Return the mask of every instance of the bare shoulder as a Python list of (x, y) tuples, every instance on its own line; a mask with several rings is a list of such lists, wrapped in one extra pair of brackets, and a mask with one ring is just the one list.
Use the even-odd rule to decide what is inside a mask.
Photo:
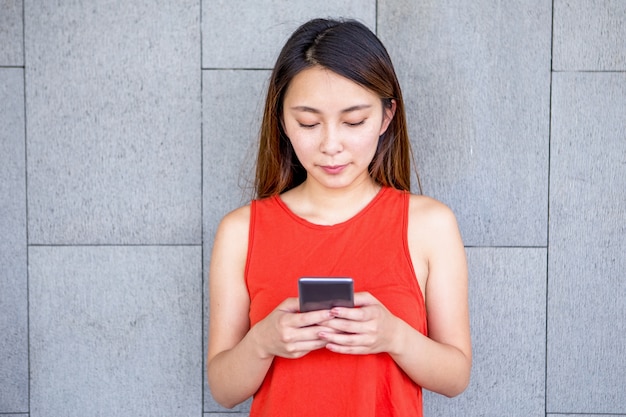
[(432, 234), (439, 234), (443, 232), (457, 232), (458, 228), (456, 218), (452, 210), (445, 204), (433, 198), (421, 195), (411, 195), (409, 205), (409, 227), (414, 231), (419, 230), (421, 234), (428, 234), (428, 238), (433, 238)]
[(249, 226), (250, 226), (251, 206), (247, 205), (238, 208), (230, 212), (223, 217), (218, 227), (215, 239), (215, 244), (229, 243), (233, 245), (240, 244), (244, 244), (247, 246)]
[(407, 239), (410, 254), (418, 281), (423, 293), (426, 293), (427, 282), (431, 282), (438, 276), (434, 272), (442, 265), (450, 264), (448, 257), (451, 256), (456, 259), (462, 255), (461, 251), (463, 247), (455, 216), (451, 209), (443, 203), (433, 198), (421, 195), (410, 195), (409, 205)]
[(218, 230), (223, 230), (229, 232), (240, 232), (245, 228), (246, 234), (250, 223), (251, 207), (250, 205), (245, 205), (234, 210), (225, 215), (222, 219), (219, 226)]
[[(244, 268), (247, 255), (249, 229), (250, 225), (251, 211), (250, 204), (236, 209), (224, 216), (219, 225), (214, 240), (211, 261), (211, 276), (231, 275), (233, 273), (242, 274)], [(224, 275), (220, 272), (228, 272)]]

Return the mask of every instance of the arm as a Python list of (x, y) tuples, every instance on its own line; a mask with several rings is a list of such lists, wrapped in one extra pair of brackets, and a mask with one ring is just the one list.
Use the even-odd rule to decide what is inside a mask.
[(336, 352), (358, 354), (388, 352), (400, 367), (417, 383), (424, 388), (449, 396), (459, 395), (468, 386), (471, 367), (471, 345), (469, 325), (467, 270), (465, 252), (454, 216), (446, 206), (431, 199), (413, 196), (411, 201), (408, 237), (410, 252), (418, 277), (425, 276), (419, 282), (424, 292), (428, 316), (429, 337), (423, 335), (400, 319), (392, 315), (381, 303), (368, 293), (355, 294), (355, 304), (362, 307), (358, 309), (334, 309), (330, 312), (336, 317), (350, 320), (331, 320), (326, 324), (336, 330), (353, 333), (349, 335), (335, 334), (324, 334), (320, 336), (330, 343), (326, 347)]
[(293, 358), (302, 356), (312, 350), (324, 347), (326, 343), (317, 336), (322, 327), (312, 325), (328, 319), (330, 315), (328, 310), (301, 314), (297, 313), (299, 307), (297, 298), (288, 298), (263, 320), (250, 329), (249, 315), (250, 299), (245, 282), (244, 272), (247, 256), (250, 207), (243, 207), (227, 215), (220, 225), (216, 234), (210, 266), (209, 294), (210, 304), (209, 340), (207, 366), (208, 381), (214, 399), (223, 406), (230, 408), (245, 400), (255, 393), (262, 383), (275, 355)]
[(260, 354), (248, 336), (249, 326), (248, 312), (250, 301), (244, 278), (248, 241), (248, 231), (250, 214), (249, 207), (243, 207), (227, 215), (219, 225), (215, 238), (209, 272), (209, 303), (210, 307), (209, 320), (209, 336), (207, 366), (208, 382), (214, 399), (223, 406), (230, 408), (251, 396), (260, 385), (271, 363), (271, 358), (262, 359)]

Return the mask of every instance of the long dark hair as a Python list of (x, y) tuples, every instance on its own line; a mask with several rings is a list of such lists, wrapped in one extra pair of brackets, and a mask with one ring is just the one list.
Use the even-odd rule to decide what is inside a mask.
[(297, 158), (289, 140), (282, 127), (281, 121), (284, 95), (292, 79), (303, 70), (315, 66), (321, 66), (351, 80), (377, 94), (386, 108), (396, 103), (395, 115), (385, 133), (380, 137), (378, 147), (369, 168), (370, 175), (378, 184), (410, 191), (412, 157), (401, 90), (390, 58), (383, 44), (365, 25), (353, 20), (338, 20), (314, 19), (300, 26), (290, 37), (281, 51), (270, 78), (261, 129), (255, 181), (255, 192), (258, 199), (284, 192), (302, 183), (306, 178), (306, 172)]

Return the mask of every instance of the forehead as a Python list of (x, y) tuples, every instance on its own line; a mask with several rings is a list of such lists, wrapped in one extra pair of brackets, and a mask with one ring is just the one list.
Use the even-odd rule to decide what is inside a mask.
[(368, 104), (373, 105), (380, 102), (380, 98), (375, 93), (359, 84), (326, 68), (319, 66), (316, 66), (306, 69), (297, 74), (290, 83), (284, 97), (285, 108), (293, 106), (307, 106), (315, 108), (322, 106), (321, 108), (344, 108), (364, 104)]

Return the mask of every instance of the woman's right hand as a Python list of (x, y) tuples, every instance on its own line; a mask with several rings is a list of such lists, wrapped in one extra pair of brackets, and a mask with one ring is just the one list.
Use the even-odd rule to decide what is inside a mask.
[(327, 342), (319, 338), (320, 332), (336, 332), (332, 329), (318, 324), (326, 321), (331, 318), (330, 310), (323, 310), (299, 313), (299, 302), (297, 298), (288, 298), (280, 304), (264, 319), (256, 324), (251, 330), (257, 345), (261, 350), (261, 356), (266, 359), (275, 356), (293, 359), (302, 357), (312, 351), (325, 347)]

